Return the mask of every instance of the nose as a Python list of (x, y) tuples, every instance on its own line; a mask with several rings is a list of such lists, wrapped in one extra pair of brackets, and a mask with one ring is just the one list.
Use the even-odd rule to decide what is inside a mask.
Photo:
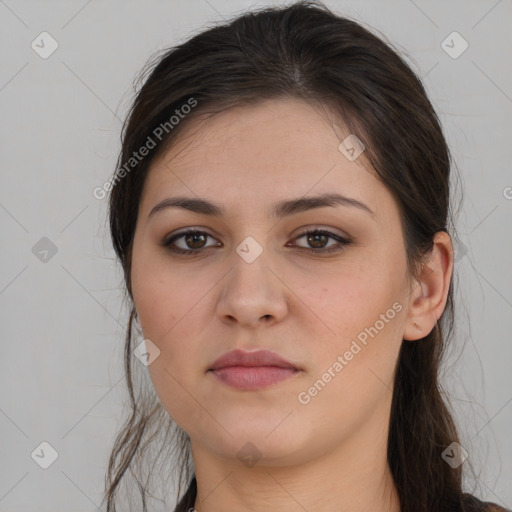
[(289, 289), (284, 283), (280, 274), (268, 266), (268, 262), (263, 253), (254, 261), (249, 263), (237, 255), (234, 259), (234, 264), (231, 270), (227, 275), (217, 305), (217, 313), (221, 321), (230, 325), (236, 324), (249, 329), (255, 329), (261, 325), (267, 325), (281, 321), (287, 314), (290, 295)]

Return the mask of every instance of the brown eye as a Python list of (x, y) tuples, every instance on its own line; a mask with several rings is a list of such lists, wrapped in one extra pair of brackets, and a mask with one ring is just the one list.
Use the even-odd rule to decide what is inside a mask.
[[(206, 232), (197, 230), (189, 230), (173, 236), (162, 244), (173, 252), (181, 254), (192, 255), (201, 252), (201, 250), (207, 247), (213, 247), (205, 245), (208, 238), (214, 238)], [(176, 241), (182, 239), (183, 239), (182, 246), (176, 245)]]
[(324, 248), (330, 237), (322, 233), (310, 233), (306, 235), (306, 239), (309, 244), (312, 245), (313, 248), (320, 249)]
[(184, 241), (190, 248), (195, 249), (199, 249), (203, 247), (205, 243), (208, 236), (202, 233), (195, 232), (184, 235)]
[[(353, 242), (332, 232), (321, 230), (310, 230), (299, 235), (296, 240), (304, 238), (310, 247), (298, 246), (307, 251), (320, 254), (333, 252), (343, 250), (348, 245)], [(330, 246), (326, 245), (329, 239), (333, 239), (339, 243), (335, 243)], [(330, 247), (326, 249), (325, 247)]]

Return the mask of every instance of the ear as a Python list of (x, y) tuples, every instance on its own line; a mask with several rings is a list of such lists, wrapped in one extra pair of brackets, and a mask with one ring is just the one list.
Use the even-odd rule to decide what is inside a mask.
[(411, 286), (408, 307), (408, 314), (402, 339), (409, 340), (417, 340), (425, 337), (431, 332), (445, 308), (453, 269), (453, 248), (450, 236), (443, 230), (434, 235), (434, 244), (428, 259), (423, 266), (419, 278)]

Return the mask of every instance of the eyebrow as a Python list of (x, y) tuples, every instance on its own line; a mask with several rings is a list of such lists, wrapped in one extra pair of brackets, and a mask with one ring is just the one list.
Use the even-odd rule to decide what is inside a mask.
[[(271, 212), (274, 218), (281, 218), (316, 208), (341, 206), (354, 207), (366, 212), (375, 217), (374, 213), (367, 205), (360, 201), (340, 194), (327, 193), (325, 194), (282, 201), (275, 204)], [(174, 207), (182, 208), (196, 213), (201, 214), (219, 217), (223, 217), (224, 213), (224, 207), (201, 198), (196, 198), (180, 196), (179, 197), (167, 198), (163, 200), (153, 207), (148, 216), (148, 218), (166, 209)]]

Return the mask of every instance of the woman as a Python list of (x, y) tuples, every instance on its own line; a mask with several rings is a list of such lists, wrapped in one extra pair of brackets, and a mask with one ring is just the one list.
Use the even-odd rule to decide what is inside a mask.
[[(462, 471), (469, 463), (438, 381), (439, 364), (453, 324), (453, 221), (450, 217), (450, 155), (437, 117), (418, 78), (393, 50), (357, 23), (336, 15), (318, 3), (300, 2), (294, 5), (246, 14), (225, 25), (207, 30), (162, 56), (139, 91), (123, 131), (122, 147), (110, 197), (110, 225), (114, 248), (122, 264), (131, 310), (125, 348), (125, 363), (132, 413), (114, 444), (107, 477), (107, 511), (115, 511), (116, 495), (129, 471), (137, 480), (144, 511), (152, 492), (142, 478), (144, 460), (177, 460), (179, 502), (174, 511), (267, 510), (410, 512), (504, 510), (462, 492)], [(132, 376), (141, 369), (148, 372), (155, 392), (136, 396)], [(140, 340), (132, 340), (132, 323), (139, 329)], [(170, 476), (168, 466), (155, 474)]]

